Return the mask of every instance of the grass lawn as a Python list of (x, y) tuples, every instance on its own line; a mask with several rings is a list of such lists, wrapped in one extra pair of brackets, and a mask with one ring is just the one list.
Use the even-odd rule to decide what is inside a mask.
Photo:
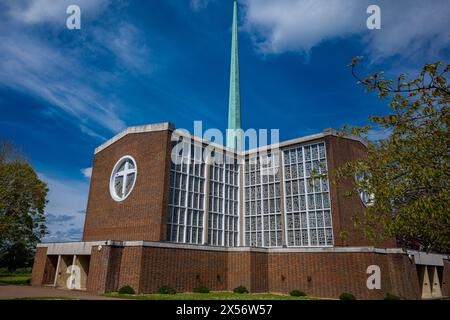
[(104, 295), (110, 297), (126, 299), (143, 300), (318, 300), (321, 298), (309, 297), (293, 297), (288, 295), (266, 294), (238, 294), (231, 292), (212, 292), (207, 294), (197, 293), (178, 293), (173, 295), (165, 294), (150, 294), (130, 295), (115, 293), (110, 293)]
[(27, 285), (31, 279), (31, 274), (16, 274), (12, 273), (10, 274), (6, 273), (2, 273), (1, 275), (0, 273), (0, 283), (4, 284), (21, 285)]
[(75, 299), (64, 297), (25, 297), (23, 298), (15, 298), (10, 300), (73, 300)]

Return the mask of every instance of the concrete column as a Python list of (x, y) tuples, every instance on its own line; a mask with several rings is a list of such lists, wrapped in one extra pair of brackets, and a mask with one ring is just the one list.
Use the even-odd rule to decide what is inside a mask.
[(282, 245), (283, 247), (287, 245), (287, 241), (286, 222), (285, 208), (284, 203), (285, 203), (284, 186), (284, 159), (283, 152), (280, 148), (279, 151), (280, 152), (279, 159), (279, 169), (278, 167), (280, 178), (280, 203), (281, 219)]
[(209, 212), (209, 203), (210, 181), (210, 159), (208, 158), (205, 162), (205, 186), (204, 190), (205, 194), (204, 201), (205, 201), (204, 206), (204, 216), (203, 223), (204, 221), (203, 236), (203, 245), (207, 245), (209, 240), (208, 238), (208, 234)]
[(244, 205), (245, 205), (244, 200), (244, 194), (245, 190), (244, 186), (245, 164), (245, 156), (243, 157), (238, 157), (239, 165), (239, 246), (245, 246), (245, 233), (244, 224), (245, 220)]
[(422, 298), (424, 299), (428, 299), (432, 297), (431, 286), (431, 284), (428, 270), (427, 266), (423, 265), (422, 265), (420, 266), (419, 267), (419, 277), (422, 289)]
[(431, 287), (431, 294), (433, 298), (440, 298), (442, 297), (442, 293), (441, 284), (439, 277), (438, 268), (435, 266), (430, 266), (429, 269), (431, 269), (430, 275)]
[(53, 286), (56, 287), (57, 283), (58, 276), (59, 274), (61, 259), (61, 255), (58, 255), (58, 259), (57, 266), (56, 268), (54, 281)]

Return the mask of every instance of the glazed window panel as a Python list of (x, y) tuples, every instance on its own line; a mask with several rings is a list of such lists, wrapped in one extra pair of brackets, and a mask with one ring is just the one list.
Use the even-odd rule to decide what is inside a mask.
[(210, 179), (209, 183), (210, 193), (209, 219), (213, 221), (208, 227), (208, 232), (211, 236), (208, 237), (208, 244), (218, 246), (238, 246), (239, 232), (238, 226), (239, 214), (239, 171), (240, 167), (237, 158), (228, 154), (215, 153), (215, 158), (219, 160), (210, 165)]
[(286, 215), (286, 240), (288, 246), (333, 246), (332, 215), (330, 208), (329, 187), (327, 172), (326, 146), (324, 142), (317, 143), (283, 150), (283, 162), (285, 199), (284, 203)]
[(282, 245), (281, 214), (281, 196), (279, 164), (280, 155), (276, 152), (270, 152), (268, 153), (249, 156), (245, 161), (244, 170), (244, 177), (249, 177), (244, 179), (244, 214), (245, 218), (244, 223), (245, 236), (244, 237), (246, 246), (252, 246), (277, 247)]
[(204, 204), (205, 167), (201, 156), (205, 146), (197, 143), (188, 143), (181, 140), (179, 142), (182, 146), (183, 152), (177, 155), (177, 162), (171, 164), (170, 183), (169, 211), (167, 217), (167, 239), (171, 242), (197, 244), (202, 244), (203, 238)]

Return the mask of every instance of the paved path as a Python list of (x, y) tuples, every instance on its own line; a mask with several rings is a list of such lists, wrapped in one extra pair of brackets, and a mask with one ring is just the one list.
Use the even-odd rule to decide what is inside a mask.
[(8, 285), (0, 284), (0, 300), (9, 299), (20, 298), (53, 297), (57, 297), (73, 299), (88, 300), (121, 300), (97, 295), (88, 292), (80, 291), (76, 291), (60, 289), (56, 289), (52, 287), (38, 287), (22, 285)]

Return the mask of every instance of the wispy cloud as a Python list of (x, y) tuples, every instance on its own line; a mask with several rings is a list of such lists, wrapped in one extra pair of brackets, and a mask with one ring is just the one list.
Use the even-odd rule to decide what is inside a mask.
[[(447, 0), (422, 1), (418, 0), (400, 0), (396, 1), (380, 0), (376, 1), (362, 0), (254, 0), (245, 0), (245, 27), (252, 37), (258, 50), (265, 54), (277, 54), (285, 52), (297, 52), (308, 54), (312, 48), (326, 41), (355, 35), (360, 36), (367, 46), (367, 53), (373, 59), (379, 59), (397, 55), (413, 59), (417, 56), (429, 55), (434, 56), (440, 51), (448, 46), (448, 30), (450, 30), (450, 7)], [(372, 31), (367, 29), (366, 22), (368, 15), (366, 11), (369, 4), (376, 4), (381, 7), (382, 19), (382, 29)]]
[(83, 15), (89, 18), (93, 18), (105, 10), (110, 4), (110, 0), (30, 0), (6, 0), (5, 4), (9, 12), (9, 15), (13, 17), (20, 22), (28, 24), (37, 24), (48, 23), (65, 24), (66, 16), (66, 8), (70, 5), (75, 4), (81, 7)]
[(46, 217), (46, 222), (50, 224), (62, 223), (66, 223), (71, 220), (75, 218), (74, 217), (73, 215), (69, 215), (61, 214), (62, 215), (47, 214)]
[(49, 202), (46, 208), (47, 223), (49, 234), (45, 237), (44, 242), (59, 241), (80, 240), (85, 216), (85, 211), (87, 200), (89, 186), (88, 182), (85, 182), (76, 180), (51, 177), (43, 173), (39, 173), (39, 177), (48, 184), (50, 190), (48, 197)]
[[(120, 98), (116, 96), (114, 88), (120, 84), (119, 75), (123, 73), (142, 74), (149, 74), (149, 51), (144, 37), (138, 29), (129, 23), (101, 23), (102, 19), (108, 20), (106, 8), (111, 5), (110, 0), (80, 0), (76, 1), (30, 0), (10, 1), (3, 5), (7, 8), (0, 15), (0, 29), (9, 31), (0, 33), (0, 86), (8, 87), (43, 100), (49, 107), (42, 112), (55, 117), (64, 117), (79, 126), (81, 132), (102, 141), (112, 133), (122, 130), (126, 125), (121, 115), (121, 110), (125, 110)], [(82, 31), (69, 31), (65, 26), (66, 6), (73, 3), (80, 5), (82, 12)], [(93, 20), (101, 17), (100, 22)]]
[(384, 140), (389, 138), (392, 134), (392, 128), (388, 128), (377, 127), (370, 129), (367, 133), (366, 138), (371, 141)]
[(45, 242), (62, 242), (75, 241), (79, 241), (82, 237), (83, 229), (81, 228), (75, 228), (71, 227), (63, 231), (61, 230), (57, 230), (49, 235), (45, 238)]
[(205, 9), (210, 3), (214, 1), (215, 0), (190, 0), (190, 4), (191, 8), (195, 11), (199, 11)]

